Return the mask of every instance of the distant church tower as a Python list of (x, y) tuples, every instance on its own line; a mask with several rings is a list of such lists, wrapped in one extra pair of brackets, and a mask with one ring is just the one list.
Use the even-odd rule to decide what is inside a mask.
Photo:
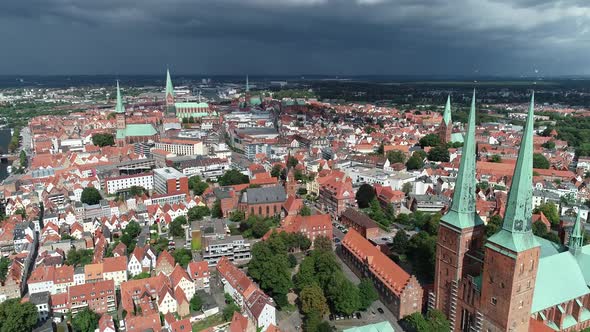
[(117, 96), (115, 112), (116, 112), (116, 123), (117, 129), (123, 129), (123, 131), (126, 127), (126, 120), (125, 109), (123, 105), (120, 89), (118, 80), (117, 83)]
[[(462, 330), (460, 320), (469, 318), (460, 318), (460, 300), (458, 296), (461, 280), (468, 274), (475, 274), (482, 269), (482, 262), (476, 253), (481, 251), (483, 245), (484, 229), (484, 223), (477, 213), (476, 208), (476, 169), (475, 114), (475, 92), (474, 90), (471, 106), (462, 156), (454, 190), (452, 205), (449, 211), (441, 219), (437, 240), (435, 268), (434, 298), (430, 298), (430, 306), (440, 310), (448, 317), (454, 330)], [(450, 99), (445, 110), (445, 117), (450, 125)]]
[(291, 168), (287, 173), (287, 178), (285, 182), (285, 190), (287, 194), (287, 196), (291, 196), (295, 197), (297, 192), (297, 181), (296, 181), (293, 168)]
[(441, 142), (445, 144), (451, 142), (452, 126), (451, 111), (451, 107), (450, 96), (448, 96), (443, 115), (443, 118), (439, 127), (439, 135)]
[(166, 113), (170, 115), (175, 115), (176, 112), (175, 107), (175, 101), (173, 84), (172, 83), (170, 74), (169, 69), (167, 69), (166, 88), (165, 93), (166, 109)]
[(540, 245), (532, 231), (532, 187), (533, 167), (532, 162), (533, 150), (534, 92), (531, 99), (525, 127), (506, 207), (502, 229), (488, 239), (484, 254), (485, 259), (482, 277), (481, 304), (481, 310), (485, 318), (482, 325), (482, 331), (505, 331), (528, 332), (535, 284), (540, 255)]

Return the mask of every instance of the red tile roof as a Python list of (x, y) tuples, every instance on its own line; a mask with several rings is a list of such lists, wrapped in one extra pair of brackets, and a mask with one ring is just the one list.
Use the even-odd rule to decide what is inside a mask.
[(192, 326), (190, 322), (190, 319), (186, 318), (172, 323), (170, 324), (170, 328), (171, 332), (188, 332), (192, 331)]
[(197, 278), (207, 277), (209, 276), (209, 272), (208, 263), (205, 261), (201, 261), (199, 262), (190, 262), (187, 268), (187, 270), (190, 274), (190, 276), (193, 280)]
[(238, 312), (234, 312), (231, 322), (229, 326), (229, 332), (242, 332), (247, 330), (248, 326), (248, 318), (243, 316)]
[(117, 257), (109, 257), (104, 259), (103, 262), (103, 273), (115, 272), (122, 271), (126, 271), (127, 269), (127, 256), (121, 256)]
[(224, 279), (245, 298), (248, 298), (257, 288), (257, 287), (250, 278), (248, 278), (244, 272), (231, 263), (231, 262), (225, 255), (219, 261), (216, 267), (219, 272)]
[(383, 284), (391, 290), (395, 294), (399, 296), (409, 280), (411, 276), (366, 239), (353, 229), (349, 229), (349, 231), (345, 236), (342, 241), (343, 246), (356, 256), (361, 262), (365, 262), (375, 277), (379, 278)]
[(159, 313), (154, 313), (154, 314), (142, 316), (134, 316), (128, 315), (125, 320), (126, 326), (126, 331), (133, 332), (140, 332), (149, 331), (150, 329), (154, 332), (158, 332), (162, 330), (161, 326), (160, 317)]

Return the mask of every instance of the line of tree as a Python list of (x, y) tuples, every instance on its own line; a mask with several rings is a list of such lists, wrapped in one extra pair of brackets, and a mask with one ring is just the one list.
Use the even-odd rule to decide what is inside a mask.
[(416, 312), (406, 317), (400, 321), (401, 325), (406, 331), (413, 332), (445, 332), (450, 331), (450, 322), (446, 319), (445, 314), (438, 310), (434, 309), (428, 311), (425, 318), (420, 312)]
[(332, 248), (331, 240), (325, 237), (318, 237), (314, 242), (314, 249), (301, 262), (298, 273), (293, 278), (294, 286), (300, 297), (301, 310), (305, 317), (305, 324), (306, 330), (315, 331), (322, 325), (328, 324), (322, 321), (322, 317), (329, 312), (340, 313), (349, 315), (360, 310), (365, 310), (378, 298), (378, 294), (370, 280), (364, 279), (357, 286), (345, 276), (341, 266), (338, 262)]
[(14, 128), (12, 137), (8, 145), (9, 152), (14, 153), (18, 148), (20, 144), (20, 128)]
[(258, 242), (252, 247), (252, 258), (248, 265), (248, 273), (253, 280), (257, 281), (262, 289), (273, 298), (279, 307), (284, 307), (288, 305), (287, 295), (293, 287), (293, 283), (291, 279), (291, 272), (293, 265), (289, 258), (289, 253), (294, 251), (307, 250), (311, 244), (307, 237), (300, 233), (290, 233), (282, 232), (280, 233), (273, 233), (267, 240)]

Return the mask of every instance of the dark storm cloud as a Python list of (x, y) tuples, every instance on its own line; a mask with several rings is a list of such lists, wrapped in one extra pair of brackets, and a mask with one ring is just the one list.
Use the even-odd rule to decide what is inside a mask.
[(165, 63), (182, 72), (223, 73), (259, 72), (263, 73), (406, 74), (533, 74), (536, 68), (542, 74), (589, 74), (590, 68), (585, 55), (589, 49), (590, 2), (585, 1), (511, 0), (193, 0), (0, 0), (0, 29), (11, 32), (10, 39), (2, 44), (11, 46), (0, 65), (0, 70), (7, 72), (57, 72), (122, 73), (159, 72)]

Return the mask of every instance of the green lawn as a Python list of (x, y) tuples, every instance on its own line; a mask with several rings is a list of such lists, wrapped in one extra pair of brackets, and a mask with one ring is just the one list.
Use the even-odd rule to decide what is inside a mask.
[(191, 249), (195, 251), (201, 250), (201, 240), (200, 236), (198, 237), (193, 237), (191, 241)]
[(192, 332), (198, 332), (210, 327), (215, 326), (221, 324), (225, 322), (221, 313), (220, 313), (213, 315), (206, 318), (193, 324)]

